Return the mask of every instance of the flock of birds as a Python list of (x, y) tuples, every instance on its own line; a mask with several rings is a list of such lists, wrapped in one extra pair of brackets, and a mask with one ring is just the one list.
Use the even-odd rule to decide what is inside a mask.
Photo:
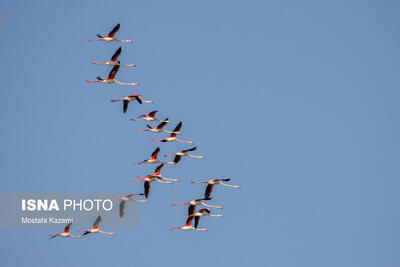
[[(161, 175), (161, 171), (165, 164), (175, 165), (179, 163), (183, 157), (197, 158), (202, 159), (205, 157), (189, 154), (197, 149), (195, 147), (189, 148), (172, 154), (164, 155), (164, 157), (174, 156), (173, 160), (169, 162), (159, 160), (158, 155), (161, 149), (158, 147), (153, 152), (149, 158), (139, 162), (133, 162), (133, 164), (159, 164), (153, 173), (146, 176), (137, 176), (138, 180), (132, 180), (132, 182), (144, 181), (144, 193), (130, 194), (117, 199), (120, 203), (119, 208), (119, 214), (121, 218), (124, 216), (126, 203), (130, 201), (146, 203), (150, 193), (151, 182), (167, 183), (169, 184), (180, 181), (176, 179), (167, 178)], [(230, 179), (210, 179), (212, 180), (192, 182), (194, 184), (207, 184), (203, 198), (179, 204), (172, 204), (172, 206), (189, 205), (188, 210), (188, 214), (182, 218), (187, 218), (185, 225), (181, 227), (171, 228), (171, 231), (180, 229), (185, 230), (208, 231), (206, 228), (198, 228), (200, 217), (206, 216), (215, 217), (222, 217), (222, 214), (211, 214), (211, 208), (222, 209), (222, 206), (218, 206), (207, 204), (206, 201), (212, 200), (211, 195), (213, 191), (214, 185), (219, 185), (236, 188), (240, 188), (240, 186), (227, 184)], [(137, 129), (138, 132), (169, 133), (169, 137), (158, 139), (152, 139), (152, 141), (169, 142), (178, 142), (182, 143), (193, 144), (193, 141), (186, 141), (178, 139), (177, 135), (182, 133), (182, 122), (179, 122), (173, 131), (168, 131), (163, 128), (170, 122), (168, 118), (161, 120), (156, 117), (157, 109), (147, 114), (143, 114), (136, 119), (131, 119), (131, 121), (138, 121), (143, 120), (149, 122), (155, 121), (160, 122), (157, 126), (146, 125), (148, 129)], [(87, 80), (88, 83), (105, 83), (110, 84), (115, 83), (123, 85), (128, 85), (135, 86), (140, 85), (136, 82), (130, 83), (124, 83), (116, 80), (115, 77), (118, 72), (120, 67), (137, 67), (134, 64), (122, 65), (118, 59), (122, 51), (122, 47), (119, 47), (109, 61), (98, 63), (94, 62), (91, 64), (113, 66), (106, 80), (97, 75), (97, 81), (91, 81)], [(62, 233), (58, 234), (50, 235), (50, 239), (57, 237), (74, 237), (81, 238), (90, 233), (100, 233), (109, 235), (113, 235), (116, 233), (100, 231), (99, 226), (102, 219), (99, 215), (93, 224), (92, 228), (85, 230), (76, 230), (84, 234), (75, 236), (70, 233), (71, 223), (67, 225)], [(143, 100), (140, 94), (135, 94), (119, 99), (111, 100), (111, 102), (123, 101), (123, 113), (126, 113), (130, 103), (136, 101), (140, 104), (145, 103), (153, 104), (151, 100)], [(93, 42), (97, 41), (133, 43), (133, 40), (119, 40), (114, 37), (120, 27), (119, 23), (106, 35), (97, 34), (98, 39), (88, 41)], [(205, 206), (196, 213), (197, 205)], [(141, 200), (136, 198), (136, 196), (143, 196), (147, 199)], [(195, 221), (193, 227), (193, 218)]]

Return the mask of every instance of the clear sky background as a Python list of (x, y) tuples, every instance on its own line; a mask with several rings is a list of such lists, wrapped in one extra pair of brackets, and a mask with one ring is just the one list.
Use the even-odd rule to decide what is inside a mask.
[[(194, 140), (198, 148), (195, 154), (207, 156), (204, 160), (184, 158), (179, 165), (164, 167), (165, 176), (184, 180), (176, 185), (154, 183), (147, 206), (141, 208), (141, 225), (135, 228), (104, 229), (117, 232), (116, 237), (93, 235), (82, 240), (72, 239), (48, 240), (48, 234), (60, 232), (64, 228), (0, 228), (1, 266), (302, 266), (306, 267), (369, 266), (400, 266), (399, 165), (399, 74), (400, 68), (399, 5), (396, 1), (165, 1), (5, 1), (0, 10), (1, 47), (0, 112), (1, 141), (0, 160), (1, 192), (142, 192), (144, 185), (129, 183), (135, 176), (150, 174), (155, 166), (134, 166), (131, 162), (145, 159), (160, 144), (162, 154), (172, 153), (191, 146), (172, 143), (155, 143), (150, 139), (165, 135), (138, 133), (134, 130), (145, 127), (145, 123), (128, 121), (132, 118), (157, 109), (160, 117), (169, 117), (174, 125), (183, 120), (183, 139)], [(232, 178), (231, 184), (240, 184), (241, 190), (216, 186), (211, 203), (224, 206), (224, 218), (202, 218), (199, 226), (208, 228), (209, 232), (167, 231), (170, 227), (183, 225), (187, 207), (171, 207), (171, 203), (188, 201), (203, 195), (204, 185), (192, 185), (188, 181), (220, 177)], [(142, 83), (139, 87), (85, 83), (86, 79), (108, 75), (109, 67), (91, 65), (91, 61), (106, 61), (118, 47), (119, 43), (90, 43), (97, 33), (105, 34), (118, 23), (122, 23), (117, 38), (135, 40), (136, 44), (122, 44), (121, 63), (138, 65), (136, 69), (122, 68), (116, 77), (122, 81)], [(126, 115), (122, 114), (122, 105), (108, 100), (139, 93), (156, 104), (131, 105)]]

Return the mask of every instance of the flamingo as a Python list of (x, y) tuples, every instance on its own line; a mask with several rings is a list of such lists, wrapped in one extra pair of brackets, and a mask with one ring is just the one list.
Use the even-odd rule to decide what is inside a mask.
[[(170, 231), (181, 229), (182, 230), (189, 231), (187, 230), (204, 231), (208, 231), (208, 229), (199, 229), (197, 228), (198, 220), (197, 221), (197, 225), (196, 223), (194, 228), (192, 225), (192, 222), (194, 217), (189, 217), (186, 222), (186, 225), (181, 227), (173, 228), (170, 229)], [(200, 217), (195, 217), (198, 218)]]
[(144, 181), (144, 188), (145, 192), (144, 194), (147, 199), (148, 197), (150, 192), (151, 182), (155, 182), (154, 181), (161, 183), (166, 183), (170, 184), (173, 182), (169, 181), (162, 181), (157, 177), (152, 175), (148, 175), (142, 179), (134, 180), (130, 181), (133, 182)]
[(87, 230), (78, 230), (75, 232), (85, 232), (81, 235), (83, 236), (86, 235), (90, 233), (99, 233), (111, 235), (115, 235), (115, 233), (111, 232), (106, 232), (102, 231), (99, 229), (99, 225), (101, 221), (101, 216), (99, 215), (94, 223), (92, 228)]
[(115, 65), (110, 72), (108, 77), (107, 79), (103, 79), (99, 76), (95, 77), (99, 80), (95, 81), (86, 80), (86, 82), (91, 83), (105, 83), (109, 84), (116, 83), (122, 85), (128, 85), (135, 86), (140, 85), (136, 82), (132, 83), (125, 83), (117, 81), (115, 78), (116, 75), (119, 70), (120, 66), (120, 61), (118, 61), (118, 65)]
[(156, 110), (151, 112), (150, 113), (139, 116), (138, 119), (129, 119), (132, 121), (146, 120), (147, 121), (156, 121), (169, 123), (171, 121), (165, 120), (163, 121), (156, 118), (155, 119), (155, 115), (158, 111)]
[(184, 141), (176, 138), (176, 134), (181, 131), (180, 130), (182, 125), (182, 122), (180, 122), (173, 131), (169, 137), (162, 139), (152, 139), (152, 141), (170, 142), (177, 141), (183, 143), (187, 143), (191, 144), (194, 142), (190, 141)]
[(59, 236), (64, 237), (75, 237), (80, 238), (83, 236), (75, 236), (71, 235), (70, 230), (70, 226), (71, 228), (72, 223), (69, 223), (65, 228), (64, 232), (60, 234), (50, 235), (48, 236), (52, 236), (49, 238), (52, 239)]
[(172, 164), (168, 162), (163, 162), (158, 160), (157, 158), (159, 151), (160, 153), (160, 149), (159, 147), (155, 149), (153, 153), (152, 153), (150, 158), (142, 161), (143, 162), (134, 162), (131, 164), (135, 164), (139, 165), (143, 163), (155, 164), (158, 163), (165, 163)]
[(189, 149), (183, 150), (179, 152), (167, 155), (164, 155), (164, 157), (166, 157), (170, 156), (175, 155), (173, 162), (175, 164), (176, 164), (180, 161), (183, 156), (188, 156), (194, 158), (198, 158), (202, 159), (206, 157), (202, 156), (198, 156), (192, 155), (187, 152), (190, 152), (196, 150), (197, 147), (194, 147)]
[(219, 209), (223, 209), (223, 207), (221, 206), (215, 206), (204, 203), (203, 200), (211, 200), (211, 198), (203, 198), (205, 199), (201, 199), (191, 200), (193, 201), (177, 204), (172, 204), (172, 206), (189, 205), (188, 212), (188, 216), (193, 215), (195, 211), (197, 205), (202, 205), (208, 207), (216, 208)]
[[(206, 216), (215, 217), (223, 217), (223, 215), (221, 214), (210, 214), (210, 209), (206, 207), (206, 208), (201, 209), (199, 212), (191, 214), (192, 215), (183, 216), (183, 218), (195, 216), (193, 217), (200, 217)], [(197, 222), (195, 225), (195, 227), (197, 227)], [(197, 218), (195, 218), (195, 223), (196, 221), (196, 219)]]
[(240, 187), (239, 185), (231, 185), (223, 183), (222, 182), (222, 181), (227, 182), (225, 181), (230, 181), (230, 179), (212, 179), (212, 180), (197, 182), (190, 182), (195, 184), (202, 183), (206, 183), (208, 184), (206, 188), (205, 195), (205, 199), (210, 198), (210, 196), (212, 192), (214, 185), (219, 184), (225, 186), (237, 188), (241, 188)]
[(132, 197), (134, 196), (143, 195), (145, 194), (141, 193), (139, 194), (130, 194), (120, 198), (115, 199), (118, 200), (120, 200), (119, 213), (121, 218), (123, 217), (125, 212), (125, 208), (126, 202), (131, 201), (146, 203), (147, 203), (147, 200), (139, 200)]
[(159, 179), (170, 181), (174, 181), (176, 182), (180, 180), (178, 179), (172, 179), (164, 177), (161, 174), (161, 169), (163, 168), (164, 164), (162, 164), (158, 166), (155, 171), (154, 174), (146, 176), (137, 176), (140, 180), (144, 180), (147, 177), (155, 177)]
[(142, 102), (146, 103), (153, 104), (153, 102), (149, 100), (143, 100), (141, 96), (142, 95), (134, 94), (136, 95), (132, 95), (119, 99), (111, 100), (111, 102), (114, 102), (123, 101), (123, 111), (125, 114), (131, 101), (137, 100), (139, 104), (142, 104)]
[(92, 62), (92, 64), (101, 65), (115, 66), (117, 65), (125, 67), (136, 67), (136, 65), (132, 64), (127, 65), (123, 65), (121, 64), (117, 61), (119, 56), (120, 56), (122, 49), (120, 46), (113, 55), (110, 60), (110, 61), (105, 62), (101, 63)]
[[(173, 132), (165, 130), (163, 128), (168, 122), (168, 118), (167, 118), (156, 127), (153, 127), (149, 125), (145, 125), (150, 129), (138, 129), (135, 131), (141, 132), (145, 132), (147, 131), (156, 133), (163, 132), (169, 133), (173, 133)], [(180, 134), (180, 132), (176, 132), (176, 134)]]
[(97, 37), (99, 37), (99, 39), (93, 40), (89, 40), (90, 42), (99, 41), (104, 41), (108, 42), (115, 41), (120, 42), (133, 43), (133, 41), (131, 40), (117, 40), (114, 36), (119, 29), (120, 28), (120, 24), (119, 24), (115, 26), (112, 31), (110, 31), (108, 35), (104, 36), (97, 34)]

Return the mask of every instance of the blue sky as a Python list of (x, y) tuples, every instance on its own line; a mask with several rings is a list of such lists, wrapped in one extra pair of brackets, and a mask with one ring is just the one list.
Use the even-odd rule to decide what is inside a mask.
[[(165, 176), (184, 180), (178, 184), (154, 184), (148, 204), (141, 209), (141, 227), (114, 229), (118, 236), (90, 236), (83, 240), (68, 239), (48, 240), (48, 234), (59, 231), (54, 228), (0, 228), (1, 266), (205, 266), (395, 266), (399, 266), (398, 246), (400, 217), (398, 212), (399, 194), (399, 80), (399, 4), (395, 1), (233, 1), (8, 1), (3, 4), (0, 13), (2, 53), (0, 87), (0, 121), (2, 145), (0, 152), (0, 173), (3, 192), (141, 192), (142, 184), (129, 183), (136, 176), (151, 173), (155, 166), (133, 166), (131, 162), (144, 159), (159, 145), (163, 155), (188, 147), (184, 144), (158, 144), (150, 140), (162, 135), (138, 133), (134, 130), (144, 127), (145, 123), (128, 121), (133, 117), (158, 109), (160, 117), (167, 116), (175, 123), (183, 121), (183, 139), (194, 140), (199, 154), (208, 157), (202, 160), (184, 158), (179, 165), (163, 168)], [(188, 181), (226, 176), (243, 187), (239, 190), (216, 186), (212, 203), (224, 205), (223, 218), (202, 218), (200, 225), (209, 229), (208, 233), (168, 231), (170, 227), (183, 225), (186, 207), (170, 207), (171, 203), (183, 202), (202, 196), (204, 187)], [(97, 33), (107, 33), (117, 22), (122, 24), (117, 37), (136, 40), (136, 44), (122, 44), (121, 63), (138, 65), (135, 69), (121, 69), (117, 77), (122, 81), (142, 83), (139, 87), (87, 84), (85, 80), (108, 75), (109, 67), (91, 65), (90, 62), (107, 60), (121, 44), (115, 43), (90, 43)], [(133, 105), (123, 116), (121, 104), (108, 101), (138, 92), (155, 105)]]

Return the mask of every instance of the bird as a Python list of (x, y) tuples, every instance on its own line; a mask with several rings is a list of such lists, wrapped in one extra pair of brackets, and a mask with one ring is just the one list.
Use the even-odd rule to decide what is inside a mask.
[(150, 192), (151, 182), (155, 182), (154, 181), (161, 183), (166, 183), (170, 184), (173, 182), (169, 181), (161, 181), (158, 177), (151, 175), (149, 175), (145, 177), (137, 180), (132, 180), (131, 182), (145, 181), (144, 182), (144, 188), (145, 192), (144, 194), (147, 199), (148, 197)]
[(141, 120), (150, 121), (156, 121), (169, 123), (171, 121), (165, 120), (160, 120), (155, 117), (155, 115), (158, 111), (156, 110), (151, 112), (150, 113), (139, 116), (137, 119), (129, 119), (132, 121), (137, 121)]
[(118, 65), (124, 67), (136, 67), (136, 65), (132, 64), (126, 65), (120, 64), (118, 60), (117, 62), (119, 56), (120, 56), (122, 49), (120, 46), (113, 55), (110, 60), (111, 61), (108, 61), (100, 63), (92, 62), (92, 64), (101, 65), (114, 66)]
[[(210, 210), (207, 206), (206, 208), (201, 209), (199, 212), (191, 214), (192, 215), (183, 216), (183, 218), (194, 216), (197, 217), (207, 216), (214, 217), (223, 217), (223, 215), (221, 214), (210, 214), (211, 211)], [(195, 217), (195, 221), (196, 223), (196, 218)], [(196, 225), (198, 224), (196, 224), (195, 227), (197, 227)]]
[(104, 41), (108, 42), (115, 41), (120, 42), (133, 43), (133, 41), (131, 40), (119, 40), (114, 37), (114, 36), (116, 33), (120, 28), (120, 24), (117, 24), (109, 33), (108, 35), (103, 36), (99, 34), (97, 34), (97, 37), (100, 39), (93, 40), (89, 40), (90, 42), (99, 41)]
[(206, 157), (202, 156), (198, 156), (192, 155), (187, 152), (190, 152), (196, 150), (197, 147), (194, 147), (189, 149), (183, 150), (182, 151), (167, 155), (164, 155), (164, 157), (168, 157), (169, 156), (175, 155), (173, 162), (175, 164), (176, 164), (180, 161), (183, 156), (188, 156), (194, 158), (198, 158), (202, 159)]
[[(168, 122), (169, 121), (167, 117), (163, 122), (160, 123), (157, 127), (153, 127), (149, 125), (145, 125), (150, 129), (138, 129), (135, 131), (141, 132), (145, 132), (147, 131), (157, 133), (164, 132), (169, 133), (173, 133), (173, 132), (165, 130), (163, 128)], [(180, 134), (180, 132), (175, 132), (178, 134)]]
[[(189, 230), (204, 231), (208, 231), (208, 229), (201, 229), (197, 228), (197, 224), (194, 228), (192, 225), (192, 222), (194, 217), (192, 216), (193, 217), (189, 217), (186, 222), (185, 226), (175, 228), (171, 228), (170, 231), (177, 230), (179, 229), (187, 231)], [(197, 216), (196, 218), (198, 218)], [(198, 221), (197, 222), (198, 224)]]
[(86, 82), (91, 83), (105, 83), (109, 84), (116, 83), (122, 85), (127, 85), (136, 86), (140, 84), (136, 82), (132, 83), (125, 83), (117, 81), (115, 78), (116, 75), (119, 70), (120, 66), (120, 61), (118, 61), (118, 65), (115, 65), (110, 72), (108, 77), (107, 79), (103, 79), (99, 76), (95, 77), (97, 78), (97, 81), (94, 81), (86, 80)]
[(158, 160), (157, 158), (159, 151), (160, 153), (160, 148), (158, 147), (152, 152), (154, 153), (152, 153), (150, 158), (142, 161), (143, 162), (134, 162), (131, 164), (137, 164), (139, 165), (143, 163), (155, 164), (158, 163), (165, 163), (172, 164), (168, 162), (163, 162)]
[(208, 207), (216, 208), (219, 209), (223, 209), (223, 207), (221, 206), (216, 206), (207, 204), (202, 201), (205, 200), (211, 200), (211, 198), (203, 198), (205, 199), (201, 199), (191, 200), (193, 201), (177, 204), (172, 204), (172, 206), (187, 205), (189, 205), (188, 212), (188, 216), (193, 215), (195, 211), (197, 205), (202, 205)]
[(71, 228), (72, 223), (69, 223), (65, 228), (63, 233), (60, 234), (48, 235), (52, 237), (49, 238), (52, 239), (59, 236), (62, 237), (76, 237), (80, 238), (83, 236), (75, 236), (71, 235), (70, 230), (70, 226)]
[(99, 233), (111, 235), (115, 235), (115, 233), (113, 232), (106, 232), (102, 231), (99, 229), (99, 225), (102, 219), (100, 215), (99, 215), (94, 223), (92, 228), (87, 230), (78, 230), (75, 232), (85, 232), (81, 235), (83, 236), (86, 235), (90, 233)]
[(176, 138), (176, 134), (181, 131), (180, 130), (182, 125), (182, 122), (180, 122), (175, 128), (173, 131), (173, 133), (171, 133), (169, 137), (161, 139), (152, 139), (152, 141), (170, 142), (177, 141), (183, 143), (187, 143), (191, 144), (194, 142), (190, 141), (184, 141)]
[(161, 174), (161, 170), (164, 166), (164, 164), (162, 164), (158, 166), (157, 167), (155, 170), (154, 174), (146, 176), (136, 176), (141, 180), (142, 180), (146, 178), (147, 177), (155, 177), (159, 179), (170, 181), (174, 181), (176, 182), (180, 180), (178, 179), (172, 179), (164, 177)]
[(138, 202), (147, 203), (147, 200), (142, 200), (136, 199), (132, 196), (145, 195), (141, 193), (139, 194), (130, 194), (120, 198), (115, 199), (121, 201), (120, 203), (119, 210), (119, 214), (121, 218), (123, 217), (125, 212), (125, 208), (126, 202), (131, 201)]
[(141, 96), (142, 95), (135, 94), (119, 99), (111, 100), (111, 102), (114, 102), (123, 101), (123, 111), (125, 114), (131, 101), (137, 100), (139, 104), (146, 103), (153, 104), (153, 101), (147, 100), (143, 100)]
[(225, 181), (230, 181), (230, 179), (212, 179), (212, 180), (196, 182), (190, 182), (195, 184), (202, 183), (206, 183), (208, 184), (206, 188), (205, 194), (205, 198), (207, 199), (211, 197), (210, 196), (212, 192), (214, 185), (219, 184), (225, 186), (237, 188), (241, 188), (240, 187), (239, 185), (231, 185), (223, 183), (222, 182), (222, 181), (227, 182)]

